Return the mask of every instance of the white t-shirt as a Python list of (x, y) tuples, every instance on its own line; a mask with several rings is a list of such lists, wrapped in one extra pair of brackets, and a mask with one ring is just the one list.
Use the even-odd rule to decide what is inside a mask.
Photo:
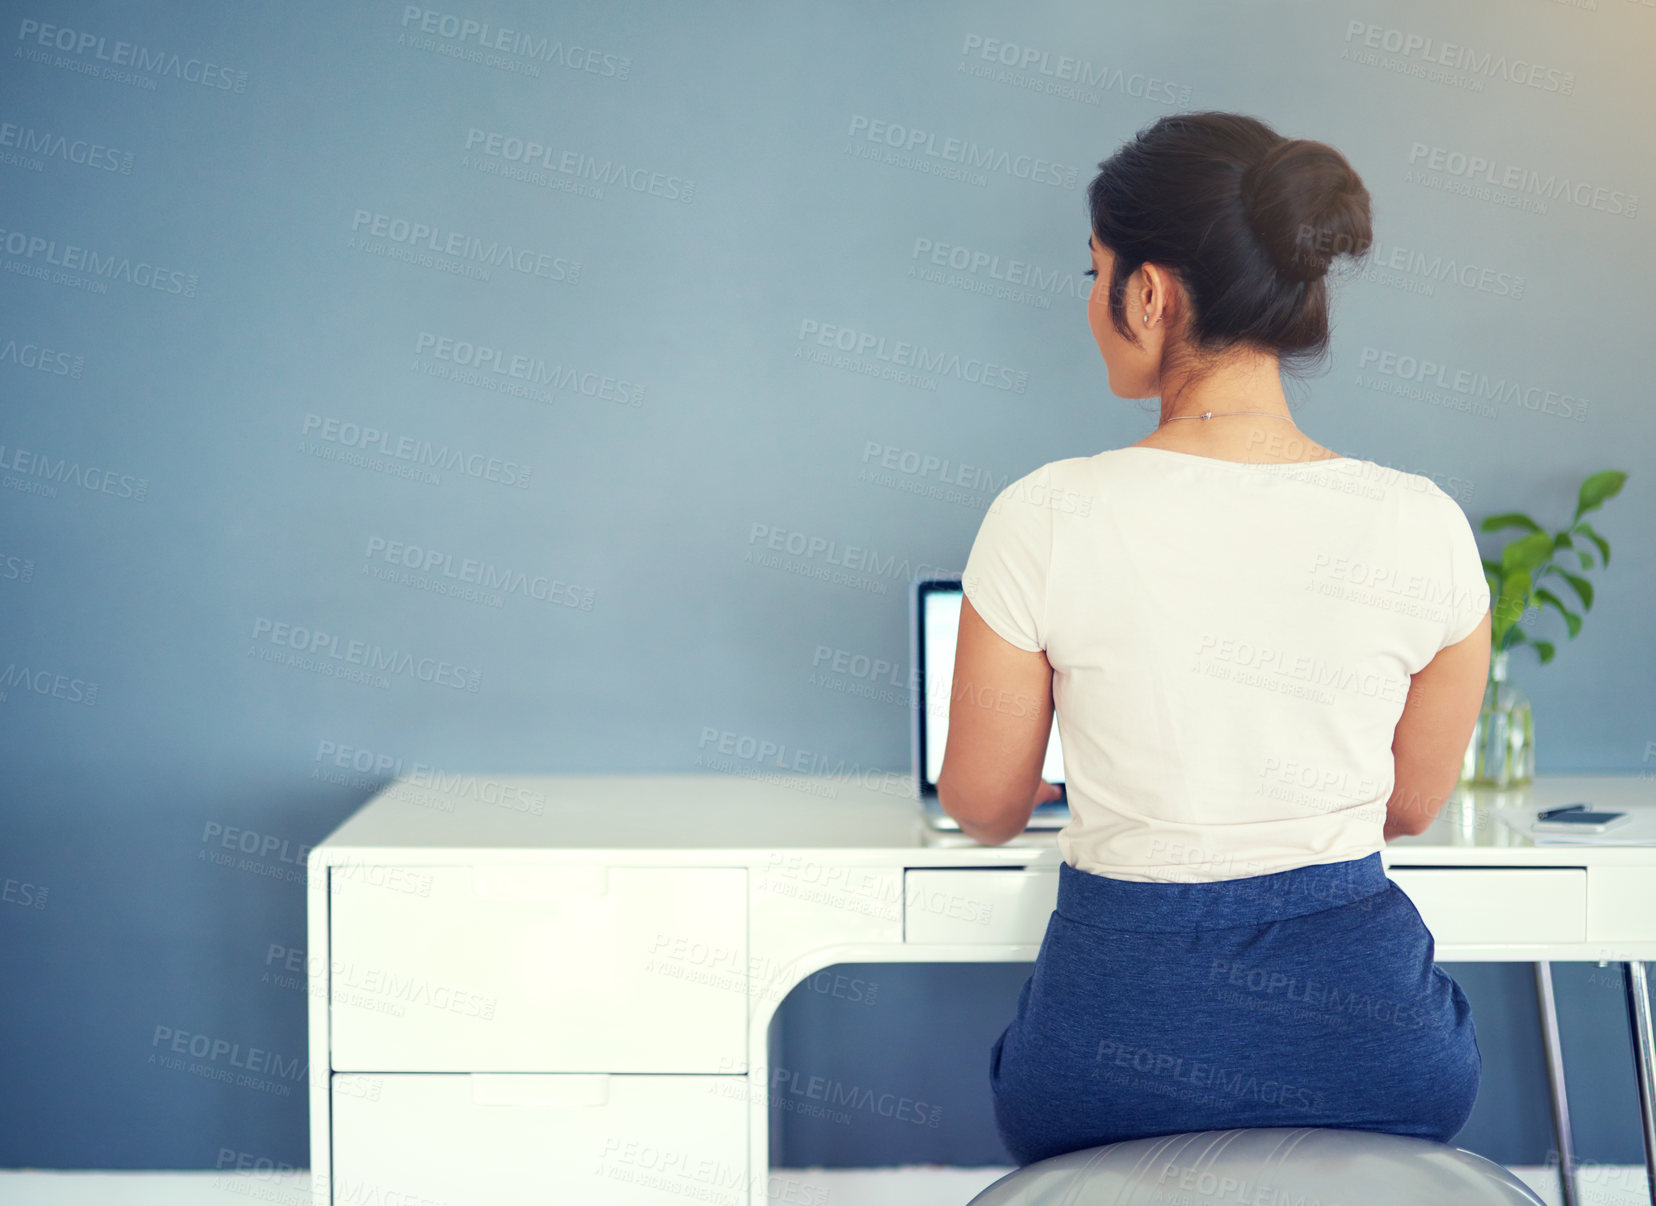
[(1428, 478), (1353, 458), (1260, 466), (1137, 445), (1048, 463), (1004, 488), (985, 515), (963, 572), (963, 592), (990, 627), (1021, 650), (1045, 650), (1049, 661), (1072, 820), (1057, 836), (1063, 859), (1080, 869), (1128, 880), (1189, 882), (1230, 879), (1362, 857), (1382, 849), (1386, 805), (1395, 782), (1391, 744), (1413, 674), (1473, 629), (1489, 607), (1489, 590), (1470, 523), (1458, 504)]

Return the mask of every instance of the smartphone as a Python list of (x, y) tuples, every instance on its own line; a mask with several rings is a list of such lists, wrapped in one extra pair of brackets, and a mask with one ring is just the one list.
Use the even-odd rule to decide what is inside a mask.
[(1600, 833), (1625, 823), (1630, 819), (1628, 814), (1620, 812), (1581, 810), (1556, 812), (1550, 817), (1536, 819), (1531, 830), (1539, 832)]

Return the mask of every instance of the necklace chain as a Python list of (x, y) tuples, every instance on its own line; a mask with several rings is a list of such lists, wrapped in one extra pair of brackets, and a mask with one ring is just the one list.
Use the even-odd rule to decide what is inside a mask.
[[(1215, 417), (1215, 412), (1209, 411), (1199, 414), (1174, 416), (1158, 424), (1158, 428), (1168, 422), (1184, 419), (1194, 419), (1207, 420)], [(1219, 412), (1218, 417), (1224, 417), (1228, 415), (1260, 415), (1282, 419), (1288, 418), (1271, 412), (1249, 411), (1235, 411), (1233, 412)]]

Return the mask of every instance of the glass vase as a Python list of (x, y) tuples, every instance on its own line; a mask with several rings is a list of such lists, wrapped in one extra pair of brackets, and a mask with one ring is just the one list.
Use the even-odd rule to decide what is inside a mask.
[(1526, 693), (1507, 678), (1509, 651), (1503, 650), (1492, 654), (1489, 677), (1477, 720), (1465, 757), (1460, 783), (1464, 786), (1502, 788), (1526, 787), (1533, 778), (1534, 740), (1531, 704)]

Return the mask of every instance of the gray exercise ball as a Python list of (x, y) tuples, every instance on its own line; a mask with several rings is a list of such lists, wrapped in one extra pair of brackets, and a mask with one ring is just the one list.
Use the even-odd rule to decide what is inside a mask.
[(1474, 1153), (1435, 1141), (1387, 1133), (1340, 1129), (1283, 1127), (1201, 1131), (1130, 1140), (1058, 1155), (1025, 1166), (994, 1182), (971, 1200), (970, 1206), (1117, 1206), (1274, 1206), (1278, 1203), (1316, 1203), (1331, 1206), (1544, 1206), (1543, 1200), (1503, 1167)]

